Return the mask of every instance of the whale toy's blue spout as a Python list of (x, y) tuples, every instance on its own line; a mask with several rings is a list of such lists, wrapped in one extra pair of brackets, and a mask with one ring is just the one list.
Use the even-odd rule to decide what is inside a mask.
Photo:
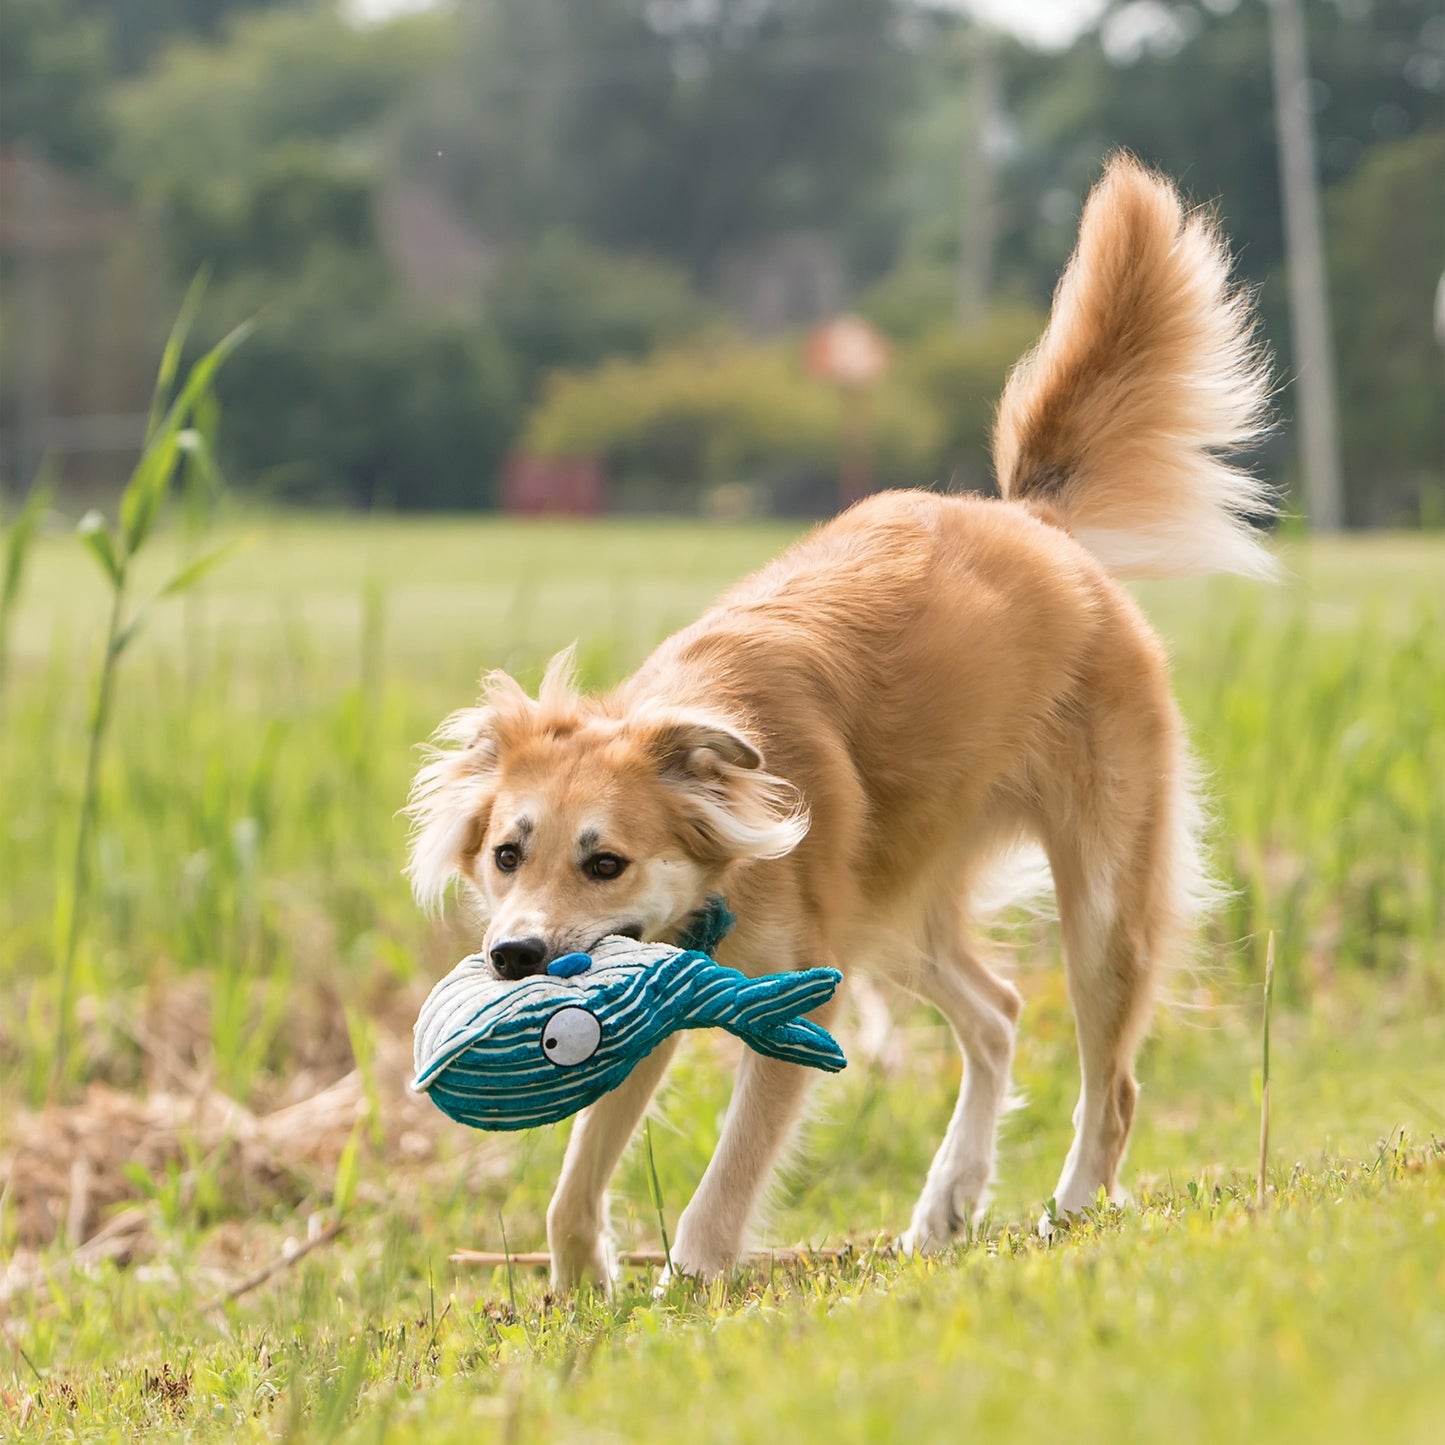
[[(608, 937), (587, 954), (573, 954), (554, 961), (546, 974), (513, 982), (498, 980), (482, 956), (467, 957), (435, 986), (423, 1007), (415, 1029), (415, 1091), (426, 1092), (443, 1112), (465, 1125), (490, 1130), (515, 1130), (558, 1121), (583, 1108), (619, 1084), (667, 1035), (685, 1028), (722, 1027), (762, 1054), (835, 1073), (846, 1066), (845, 1056), (829, 1032), (801, 1016), (829, 1001), (842, 978), (836, 970), (823, 968), (751, 978), (719, 964), (699, 949), (637, 943), (624, 937)], [(686, 941), (713, 947), (732, 919), (718, 910), (703, 916)]]

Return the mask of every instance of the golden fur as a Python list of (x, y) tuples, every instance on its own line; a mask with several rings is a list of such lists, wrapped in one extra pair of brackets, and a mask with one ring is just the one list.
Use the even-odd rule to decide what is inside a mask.
[[(1131, 1069), (1160, 972), (1181, 949), (1204, 890), (1187, 748), (1158, 639), (1110, 572), (1267, 571), (1268, 558), (1244, 519), (1268, 509), (1261, 485), (1220, 458), (1256, 434), (1266, 387), (1243, 299), (1228, 288), (1226, 251), (1207, 218), (1186, 215), (1172, 186), (1127, 158), (1114, 158), (1092, 196), (1044, 338), (1007, 383), (994, 449), (1004, 501), (891, 491), (862, 502), (732, 589), (698, 622), (664, 642), (631, 678), (603, 698), (579, 695), (566, 656), (553, 663), (535, 701), (505, 675), (488, 678), (480, 705), (452, 716), (414, 788), (413, 883), (431, 901), (460, 874), (489, 918), (484, 947), (532, 939), (539, 963), (618, 929), (669, 940), (711, 891), (723, 890), (740, 920), (719, 956), (748, 972), (824, 964), (881, 970), (941, 1009), (968, 1060), (957, 1111), (927, 1178), (905, 1242), (923, 1250), (943, 1243), (981, 1208), (992, 1175), (995, 1125), (1006, 1098), (1019, 994), (986, 964), (972, 933), (985, 874), (1025, 844), (1045, 850), (1057, 893), (1084, 1075), (1075, 1136), (1055, 1198), (1065, 1214), (1116, 1186), (1137, 1092)], [(746, 1052), (719, 1148), (680, 1224), (673, 1257), (681, 1269), (708, 1274), (728, 1267), (801, 1104), (805, 1071)], [(548, 1222), (556, 1284), (608, 1278), (605, 1185), (671, 1054), (666, 1046), (577, 1122)], [(618, 877), (595, 877), (599, 856), (626, 862)]]

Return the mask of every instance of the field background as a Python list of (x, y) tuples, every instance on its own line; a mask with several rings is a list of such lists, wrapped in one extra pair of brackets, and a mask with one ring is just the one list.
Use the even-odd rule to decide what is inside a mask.
[[(982, 1234), (942, 1262), (899, 1262), (869, 1248), (901, 1230), (957, 1088), (957, 1057), (939, 1020), (895, 1000), (894, 1034), (873, 1051), (845, 1027), (853, 1068), (820, 1086), (805, 1148), (781, 1181), (764, 1242), (857, 1245), (844, 1264), (765, 1268), (705, 1290), (681, 1282), (655, 1301), (645, 1272), (628, 1275), (615, 1300), (552, 1301), (529, 1271), (466, 1271), (447, 1262), (454, 1246), (536, 1249), (565, 1128), (506, 1139), (469, 1135), (403, 1093), (410, 1021), (428, 984), (469, 946), (464, 918), (428, 923), (407, 897), (401, 806), (419, 742), (492, 665), (534, 682), (549, 652), (577, 638), (586, 680), (605, 685), (792, 534), (779, 526), (257, 518), (231, 524), (245, 544), (198, 592), (162, 606), (123, 661), (98, 827), (95, 907), (79, 961), (76, 1044), (55, 1088), (57, 915), (79, 797), (87, 700), (105, 602), (91, 559), (66, 535), (41, 538), (16, 618), (0, 722), (0, 1430), (22, 1437), (601, 1439), (893, 1438), (1065, 1431), (1076, 1437), (1436, 1439), (1445, 1393), (1445, 544), (1426, 536), (1284, 545), (1288, 583), (1270, 591), (1218, 579), (1138, 589), (1176, 657), (1178, 689), (1218, 803), (1217, 867), (1234, 892), (1140, 1063), (1145, 1093), (1126, 1175), (1140, 1210), (1105, 1211), (1047, 1250), (1027, 1236), (1062, 1161), (1077, 1074), (1053, 935), (1038, 925), (1010, 936), (1027, 1005), (1016, 1074), (1028, 1102), (1007, 1121), (999, 1197)], [(706, 1162), (728, 1094), (728, 1041), (689, 1039), (651, 1133), (669, 1227)], [(1251, 1211), (1258, 1128), (1260, 979), (1268, 930), (1278, 935), (1270, 1200)], [(614, 1219), (624, 1245), (659, 1241), (644, 1157), (634, 1150), (619, 1176)], [(222, 1296), (299, 1241), (340, 1224), (343, 1232), (233, 1302)], [(170, 536), (147, 561), (159, 579), (185, 541)]]

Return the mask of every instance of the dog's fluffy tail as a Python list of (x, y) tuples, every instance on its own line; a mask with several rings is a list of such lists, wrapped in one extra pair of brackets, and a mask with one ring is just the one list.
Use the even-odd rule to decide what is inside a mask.
[(1077, 248), (1058, 284), (1049, 324), (1037, 347), (1016, 366), (1001, 397), (994, 438), (994, 459), (1002, 494), (1057, 521), (1114, 572), (1131, 576), (1169, 576), (1221, 571), (1268, 577), (1275, 565), (1250, 520), (1275, 511), (1269, 488), (1227, 459), (1262, 435), (1270, 384), (1267, 361), (1256, 339), (1249, 295), (1230, 284), (1228, 251), (1211, 217), (1187, 212), (1174, 186), (1129, 156), (1115, 156), (1085, 205)]

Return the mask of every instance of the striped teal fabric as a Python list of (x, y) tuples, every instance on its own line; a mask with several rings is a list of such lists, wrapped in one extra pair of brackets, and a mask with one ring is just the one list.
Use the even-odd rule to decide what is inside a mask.
[(537, 976), (518, 981), (498, 980), (482, 956), (468, 957), (436, 985), (424, 1005), (415, 1028), (415, 1091), (425, 1091), (450, 1118), (483, 1130), (516, 1130), (557, 1121), (575, 1113), (618, 1085), (667, 1036), (680, 1029), (721, 1027), (765, 1055), (831, 1072), (843, 1069), (847, 1060), (831, 1034), (801, 1015), (830, 1000), (842, 976), (834, 969), (816, 969), (752, 978), (718, 964), (702, 952), (612, 937), (597, 944), (587, 965), (571, 977)]

